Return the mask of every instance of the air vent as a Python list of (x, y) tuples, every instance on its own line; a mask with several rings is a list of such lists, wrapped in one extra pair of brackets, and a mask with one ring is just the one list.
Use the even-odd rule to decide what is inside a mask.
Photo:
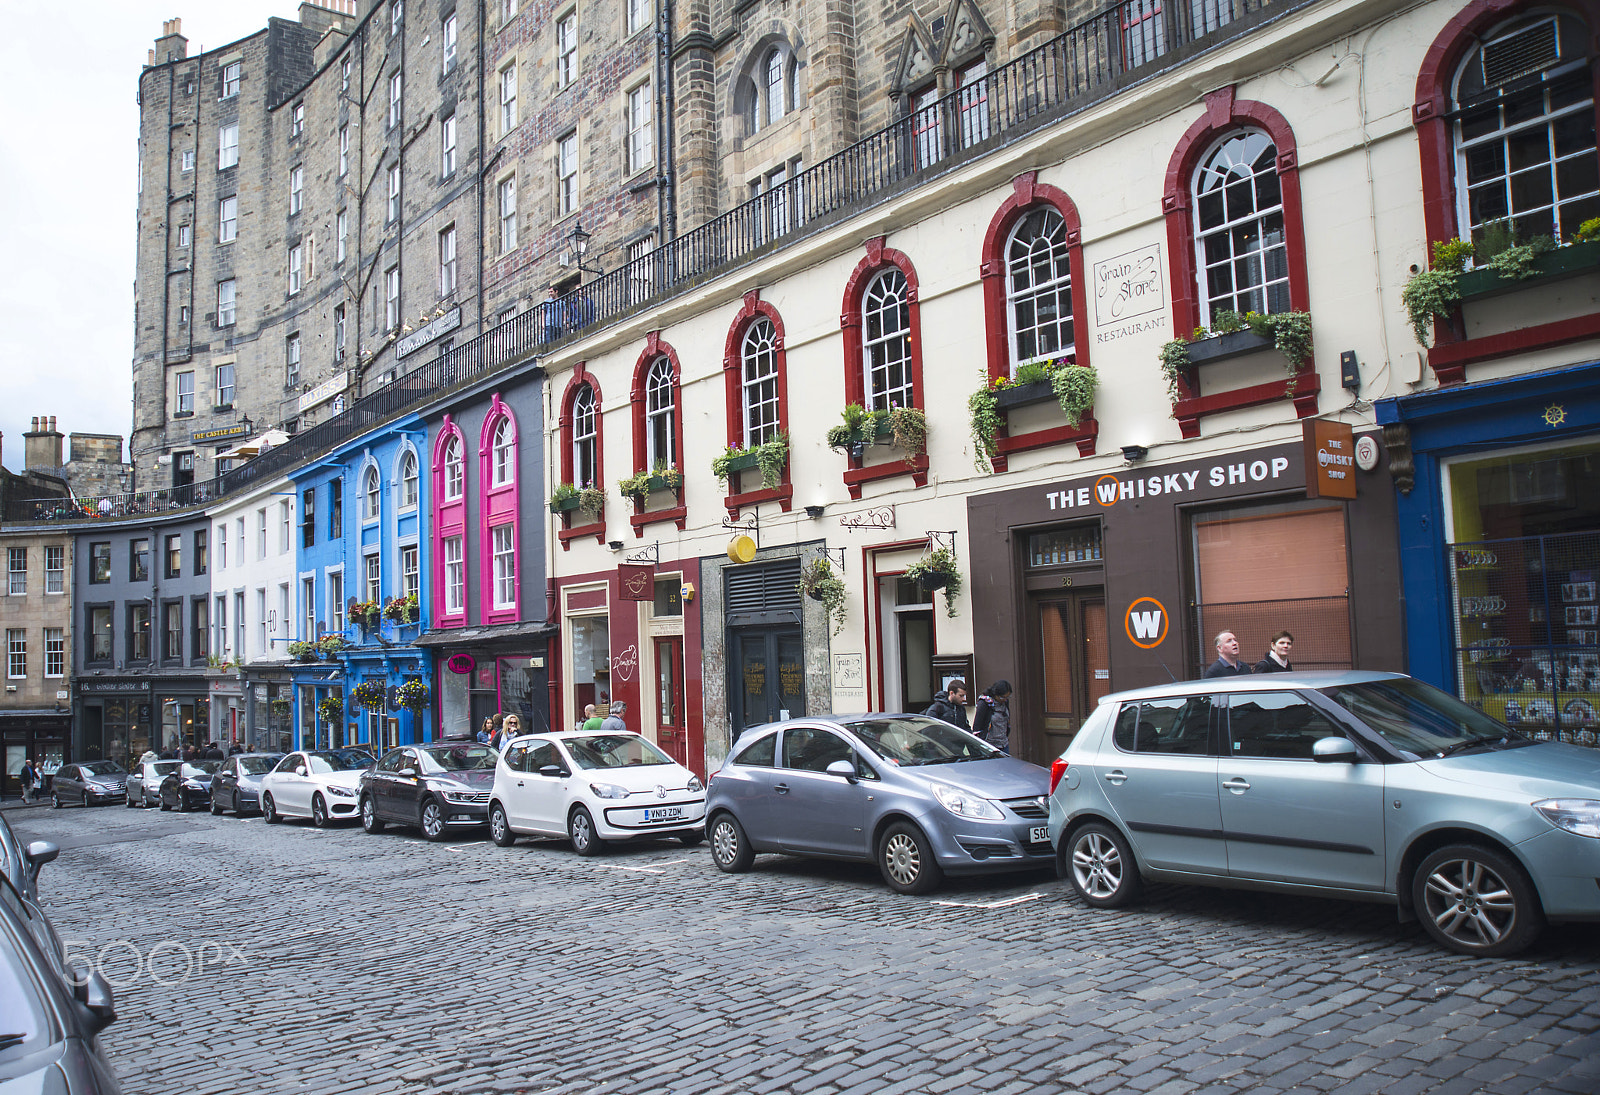
[(726, 610), (728, 614), (790, 610), (798, 611), (800, 607), (800, 596), (796, 587), (799, 580), (800, 565), (798, 558), (751, 566), (730, 567), (725, 570)]
[(1555, 20), (1544, 21), (1484, 45), (1481, 54), (1485, 86), (1491, 88), (1508, 83), (1522, 76), (1537, 72), (1559, 60)]

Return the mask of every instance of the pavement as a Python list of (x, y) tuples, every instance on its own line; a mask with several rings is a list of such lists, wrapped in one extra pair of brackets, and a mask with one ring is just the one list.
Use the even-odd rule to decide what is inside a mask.
[(1386, 907), (1159, 885), (1130, 910), (1092, 911), (1048, 873), (953, 881), (926, 897), (896, 896), (871, 867), (761, 856), (744, 876), (718, 873), (705, 846), (634, 845), (582, 860), (563, 842), (523, 842), (504, 850), (473, 834), (433, 846), (406, 829), (380, 834), (111, 807), (9, 812), (22, 839), (52, 838), (64, 849), (40, 880), (50, 914), (72, 951), (93, 961), (116, 983), (119, 1019), (102, 1037), (128, 1093), (411, 1093), (803, 1093), (807, 1095), (1306, 1092), (1462, 1095), (1600, 1091), (1600, 930), (1558, 925), (1519, 958), (1483, 961), (1445, 953)]

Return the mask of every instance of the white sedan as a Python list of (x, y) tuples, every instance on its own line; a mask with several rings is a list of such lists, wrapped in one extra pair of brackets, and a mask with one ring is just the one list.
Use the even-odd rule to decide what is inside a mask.
[(334, 749), (317, 751), (302, 751), (288, 754), (272, 770), (261, 777), (261, 810), (266, 823), (274, 823), (286, 817), (309, 817), (319, 829), (336, 820), (355, 820), (358, 816), (359, 784), (361, 775), (375, 763), (375, 757), (360, 749)]
[(567, 732), (518, 737), (503, 749), (497, 765), (489, 809), (490, 831), (495, 843), (503, 847), (513, 844), (519, 835), (569, 838), (579, 856), (599, 855), (607, 842), (672, 836), (691, 846), (704, 839), (705, 788), (696, 776), (637, 733)]

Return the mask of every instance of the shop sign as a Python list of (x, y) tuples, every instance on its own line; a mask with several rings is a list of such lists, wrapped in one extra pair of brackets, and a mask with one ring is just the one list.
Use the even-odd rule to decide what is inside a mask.
[(450, 657), (446, 663), (451, 672), (460, 675), (470, 674), (476, 666), (475, 660), (470, 654), (458, 653)]
[(349, 371), (340, 373), (300, 396), (296, 405), (297, 413), (302, 413), (338, 395), (349, 387), (350, 379)]
[(191, 431), (191, 441), (195, 443), (210, 442), (244, 436), (250, 431), (244, 423), (240, 423), (231, 426)]
[(1149, 331), (1160, 330), (1166, 326), (1165, 303), (1161, 271), (1161, 249), (1159, 242), (1096, 264), (1092, 269), (1095, 297), (1096, 343), (1106, 343)]
[(1314, 419), (1303, 423), (1307, 497), (1354, 499), (1358, 496), (1354, 472), (1356, 464), (1353, 427), (1346, 423)]
[(618, 568), (620, 598), (625, 601), (654, 601), (654, 568), (647, 565), (636, 565), (620, 564)]
[(1163, 604), (1152, 597), (1139, 597), (1129, 605), (1125, 614), (1125, 627), (1128, 638), (1137, 647), (1150, 649), (1160, 645), (1168, 634), (1170, 619)]
[(124, 694), (143, 693), (148, 691), (148, 687), (145, 683), (138, 681), (82, 680), (77, 685), (80, 694)]
[(1163, 471), (1147, 474), (1135, 471), (1112, 473), (1062, 489), (1045, 491), (1048, 508), (1054, 511), (1110, 509), (1122, 501), (1185, 495), (1208, 496), (1218, 492), (1218, 488), (1292, 486), (1289, 457), (1279, 454), (1256, 456), (1240, 454), (1173, 471)]
[(461, 310), (458, 306), (441, 316), (432, 320), (410, 335), (400, 340), (396, 345), (396, 358), (402, 358), (437, 338), (458, 328), (461, 322)]

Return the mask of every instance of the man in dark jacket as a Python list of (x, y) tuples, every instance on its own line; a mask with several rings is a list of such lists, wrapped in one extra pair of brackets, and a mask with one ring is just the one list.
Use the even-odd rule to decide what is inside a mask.
[(1240, 660), (1240, 645), (1233, 631), (1223, 631), (1216, 636), (1215, 643), (1218, 658), (1203, 674), (1204, 679), (1236, 675), (1246, 675), (1251, 673), (1250, 665)]
[(946, 692), (937, 697), (930, 706), (921, 713), (925, 716), (943, 721), (960, 729), (970, 732), (971, 728), (965, 708), (967, 697), (966, 683), (961, 680), (950, 681)]

